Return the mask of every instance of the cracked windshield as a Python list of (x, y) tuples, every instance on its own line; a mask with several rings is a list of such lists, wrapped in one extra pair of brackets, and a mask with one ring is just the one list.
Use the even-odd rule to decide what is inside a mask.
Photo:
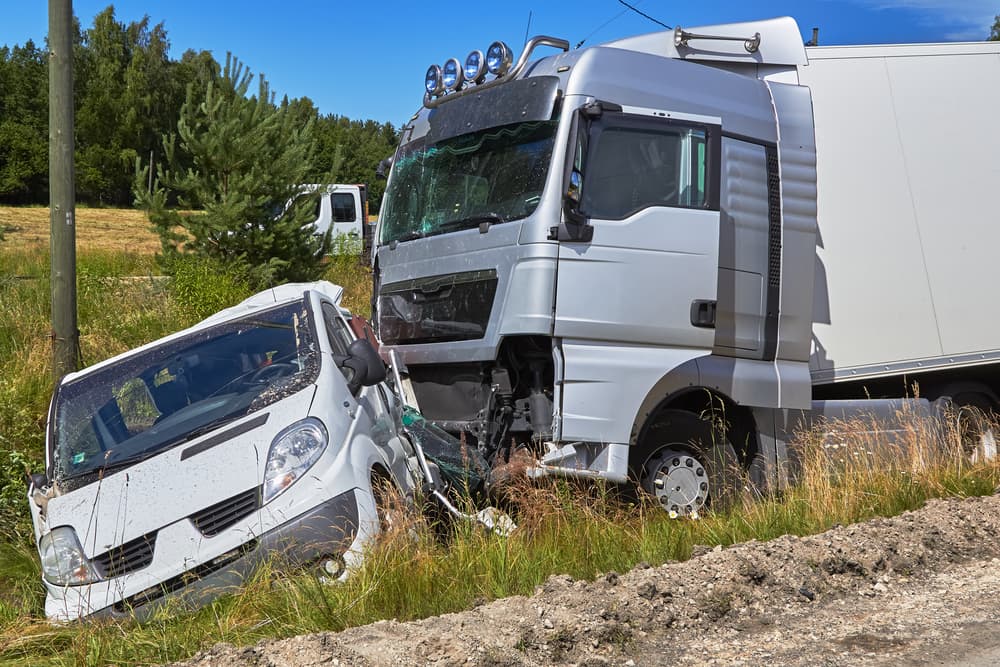
[(457, 230), (476, 228), (482, 223), (497, 224), (526, 217), (532, 213), (539, 202), (551, 158), (557, 121), (539, 121), (500, 127), (448, 139), (429, 146), (421, 138), (403, 148), (394, 165), (392, 180), (386, 195), (380, 244), (410, 240)]
[(55, 398), (53, 462), (57, 479), (85, 478), (90, 473), (124, 467), (200, 435), (294, 393), (314, 381), (318, 371), (318, 360), (306, 304), (302, 301), (202, 330), (129, 357), (62, 387)]

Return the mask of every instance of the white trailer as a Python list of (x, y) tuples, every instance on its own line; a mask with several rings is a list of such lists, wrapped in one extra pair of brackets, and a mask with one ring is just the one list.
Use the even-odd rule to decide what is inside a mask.
[(1000, 361), (997, 314), (989, 306), (1000, 231), (996, 192), (1000, 182), (1000, 132), (996, 131), (1000, 102), (1000, 43), (979, 43), (819, 47), (807, 49), (809, 64), (798, 68), (799, 81), (812, 91), (816, 141), (818, 222), (811, 373), (819, 395), (847, 396), (852, 390), (823, 386), (863, 381), (868, 390), (892, 396), (916, 381), (923, 396), (951, 395), (962, 403), (996, 407), (999, 391), (996, 367), (979, 373), (972, 368)]

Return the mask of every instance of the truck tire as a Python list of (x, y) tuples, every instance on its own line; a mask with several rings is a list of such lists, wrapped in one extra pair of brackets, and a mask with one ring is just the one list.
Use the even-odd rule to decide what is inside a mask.
[(972, 463), (979, 463), (995, 459), (997, 455), (996, 413), (993, 401), (984, 394), (973, 392), (956, 394), (951, 400), (957, 410), (957, 427), (962, 449)]
[(689, 516), (695, 519), (704, 508), (721, 509), (730, 504), (734, 498), (740, 477), (738, 462), (734, 449), (724, 433), (710, 422), (688, 412), (669, 409), (661, 414), (643, 437), (636, 474), (640, 487), (654, 498), (659, 505), (673, 517)]

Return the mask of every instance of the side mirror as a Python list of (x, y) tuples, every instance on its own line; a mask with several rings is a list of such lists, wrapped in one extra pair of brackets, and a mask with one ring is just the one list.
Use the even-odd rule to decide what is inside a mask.
[(352, 370), (348, 383), (349, 390), (355, 394), (362, 386), (372, 386), (385, 380), (386, 376), (385, 365), (375, 349), (369, 341), (362, 339), (358, 339), (351, 343), (348, 349), (348, 356), (337, 362), (339, 366)]
[(377, 166), (375, 174), (378, 179), (382, 180), (386, 180), (394, 159), (391, 156), (380, 161)]
[(32, 487), (39, 489), (43, 488), (48, 485), (48, 480), (46, 474), (35, 473), (33, 474), (25, 472), (25, 479), (28, 490), (30, 491)]
[(582, 174), (574, 168), (569, 176), (563, 202), (563, 211), (565, 222), (551, 229), (550, 238), (561, 241), (591, 242), (593, 236), (593, 228), (587, 221), (587, 217), (579, 210), (582, 196)]

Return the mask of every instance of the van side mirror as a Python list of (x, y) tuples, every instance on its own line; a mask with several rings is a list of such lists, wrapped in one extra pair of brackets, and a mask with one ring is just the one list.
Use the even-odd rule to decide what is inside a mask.
[(348, 348), (348, 355), (338, 360), (338, 366), (350, 369), (352, 372), (348, 380), (348, 387), (352, 394), (357, 393), (362, 386), (372, 386), (385, 380), (386, 376), (385, 365), (375, 349), (369, 341), (363, 339), (359, 339), (352, 342)]
[(25, 478), (26, 484), (29, 491), (33, 487), (37, 489), (41, 489), (48, 486), (48, 480), (46, 474), (36, 473), (29, 473), (25, 472)]

